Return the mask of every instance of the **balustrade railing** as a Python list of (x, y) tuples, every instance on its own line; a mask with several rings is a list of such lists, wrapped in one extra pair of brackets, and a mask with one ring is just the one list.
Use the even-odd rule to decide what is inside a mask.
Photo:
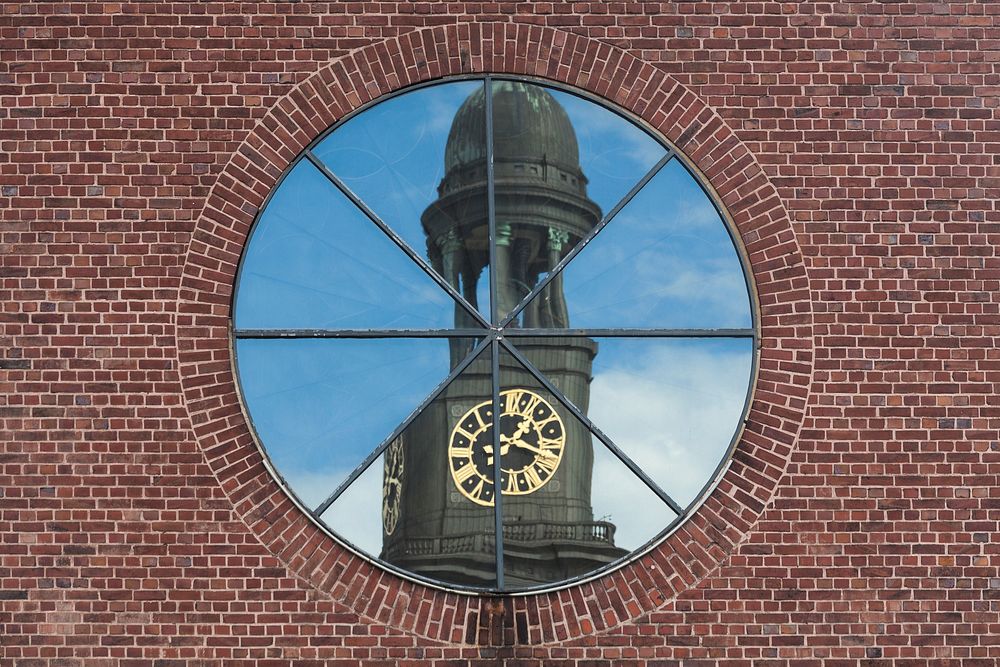
[[(604, 521), (581, 523), (538, 522), (521, 522), (504, 525), (503, 530), (505, 545), (575, 542), (592, 543), (614, 545), (615, 525)], [(427, 538), (411, 538), (394, 544), (392, 550), (382, 556), (389, 557), (404, 555), (418, 556), (459, 553), (492, 553), (495, 548), (495, 538), (491, 532), (479, 532), (445, 537)]]

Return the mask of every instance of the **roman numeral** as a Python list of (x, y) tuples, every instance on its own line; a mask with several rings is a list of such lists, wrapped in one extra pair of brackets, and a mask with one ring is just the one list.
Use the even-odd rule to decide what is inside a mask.
[(542, 479), (539, 475), (537, 470), (533, 467), (528, 467), (523, 472), (527, 481), (529, 490), (533, 490), (541, 486), (542, 482)]
[(471, 459), (472, 455), (472, 446), (468, 447), (452, 447), (450, 455), (452, 459)]
[(546, 450), (560, 450), (563, 446), (563, 442), (561, 438), (550, 438), (539, 435), (538, 442), (539, 447)]
[(517, 411), (522, 415), (527, 416), (531, 416), (539, 402), (541, 398), (536, 395), (530, 395), (527, 402), (523, 407), (519, 407)]
[(462, 484), (477, 474), (476, 468), (471, 461), (453, 472), (456, 481), (460, 484)]
[(467, 431), (461, 426), (456, 426), (454, 433), (463, 437), (470, 443), (474, 440), (473, 434)]
[(558, 425), (559, 424), (559, 420), (558, 416), (554, 414), (550, 414), (546, 419), (536, 422), (536, 427), (540, 432), (544, 432), (546, 426), (554, 422)]
[(545, 475), (546, 478), (550, 476), (555, 470), (558, 464), (558, 460), (544, 457), (540, 457), (535, 461), (534, 465), (538, 467)]
[(523, 391), (514, 389), (501, 393), (505, 399), (504, 403), (501, 407), (503, 412), (508, 414), (517, 411), (521, 400), (524, 394)]
[(508, 474), (508, 475), (504, 490), (505, 493), (516, 493), (518, 489), (517, 479), (517, 475), (513, 473)]

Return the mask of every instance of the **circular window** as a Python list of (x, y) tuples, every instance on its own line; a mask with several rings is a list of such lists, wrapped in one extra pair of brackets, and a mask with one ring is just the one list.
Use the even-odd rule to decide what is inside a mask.
[(610, 569), (655, 543), (691, 514), (724, 470), (747, 410), (754, 366), (756, 330), (749, 279), (727, 224), (705, 189), (676, 153), (632, 120), (587, 96), (535, 81), (487, 77), (437, 82), (384, 98), (335, 126), (296, 159), (267, 200), (251, 231), (239, 268), (232, 315), (235, 358), (242, 399), (260, 445), (277, 478), (312, 516), (348, 546), (403, 575), (453, 589), (511, 592), (552, 588)]

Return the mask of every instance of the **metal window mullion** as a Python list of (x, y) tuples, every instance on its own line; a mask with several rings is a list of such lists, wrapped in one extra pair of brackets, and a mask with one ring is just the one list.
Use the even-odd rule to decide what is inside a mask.
[(490, 324), (498, 322), (497, 304), (498, 292), (497, 280), (496, 252), (495, 183), (494, 156), (492, 78), (487, 75), (484, 80), (486, 164), (489, 261)]
[[(501, 450), (499, 345), (495, 333), (491, 338), (491, 389), (492, 407), (494, 515), (495, 567), (496, 590), (503, 591), (505, 587), (504, 574), (503, 505), (501, 488), (502, 464)], [(495, 196), (495, 188), (493, 118), (493, 94), (492, 78), (487, 75), (484, 79), (485, 148), (486, 158), (489, 272), (490, 323), (498, 322), (498, 304)]]
[(362, 462), (334, 491), (331, 495), (311, 513), (318, 519), (340, 496), (385, 450), (413, 421), (434, 400), (491, 344), (491, 337), (486, 337), (478, 344), (424, 400), (389, 436), (366, 457)]
[(488, 332), (483, 329), (322, 329), (280, 329), (234, 329), (233, 334), (236, 339), (323, 339), (406, 338), (478, 338), (483, 336)]
[(666, 153), (633, 187), (575, 247), (561, 260), (549, 272), (520, 302), (500, 323), (500, 327), (506, 327), (527, 305), (534, 298), (558, 275), (562, 272), (566, 265), (584, 249), (618, 214), (674, 156), (673, 149), (668, 149)]
[(505, 587), (504, 576), (503, 502), (501, 482), (502, 472), (500, 406), (500, 368), (499, 357), (500, 349), (498, 339), (494, 336), (491, 341), (491, 351), (492, 355), (491, 364), (493, 425), (492, 431), (493, 441), (494, 528), (495, 532), (495, 549), (496, 583), (498, 590), (503, 591)]
[(510, 328), (504, 330), (504, 335), (517, 338), (528, 337), (595, 337), (600, 338), (623, 337), (646, 338), (652, 337), (659, 338), (755, 338), (755, 330), (746, 328), (728, 329), (687, 329), (683, 328), (643, 329), (582, 328), (578, 329), (532, 329)]
[(442, 277), (368, 206), (309, 149), (304, 156), (346, 197), (399, 248), (456, 301), (476, 320), (484, 326), (489, 326), (476, 309), (472, 307), (458, 291)]
[(685, 515), (685, 510), (678, 504), (633, 461), (613, 443), (610, 438), (594, 425), (592, 421), (584, 414), (567, 398), (525, 357), (513, 346), (501, 338), (500, 342), (509, 353), (568, 410), (592, 432), (631, 472), (642, 480), (645, 484), (652, 491), (679, 516)]

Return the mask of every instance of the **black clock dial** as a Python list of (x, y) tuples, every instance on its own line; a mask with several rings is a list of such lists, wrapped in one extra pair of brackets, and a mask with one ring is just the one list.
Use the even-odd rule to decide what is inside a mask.
[[(504, 493), (511, 495), (526, 495), (534, 492), (546, 484), (554, 474), (561, 460), (565, 442), (565, 431), (559, 415), (545, 399), (529, 389), (511, 389), (500, 393), (500, 483)], [(449, 458), (452, 477), (457, 488), (468, 499), (480, 505), (492, 505), (494, 500), (493, 470), (495, 458), (492, 410), (492, 401), (485, 401), (470, 409), (454, 427), (449, 445)]]
[(390, 535), (394, 532), (400, 517), (401, 497), (403, 479), (404, 463), (402, 440), (398, 438), (389, 445), (385, 452), (383, 468), (383, 504), (382, 511), (383, 529), (386, 535)]

